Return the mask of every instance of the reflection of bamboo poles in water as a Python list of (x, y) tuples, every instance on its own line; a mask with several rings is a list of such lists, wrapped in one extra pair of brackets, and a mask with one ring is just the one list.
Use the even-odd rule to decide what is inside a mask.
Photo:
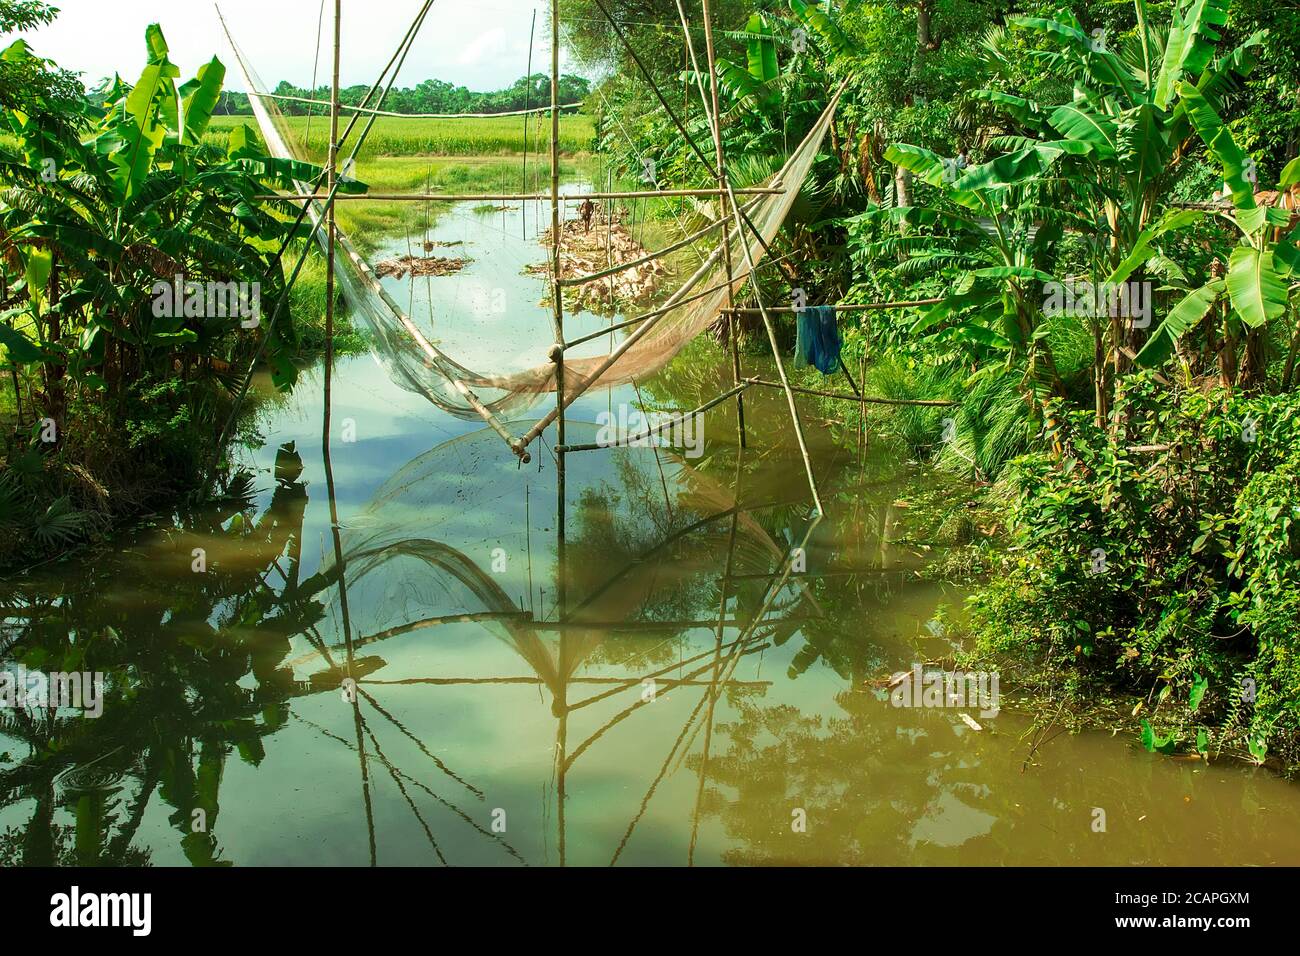
[[(449, 768), (445, 764), (438, 756), (433, 753), (393, 715), (385, 709), (369, 694), (358, 688), (358, 694), (365, 697), (366, 701), (379, 713), (389, 721), (445, 774), (465, 787), (481, 799), (485, 796), (483, 791), (466, 781)], [(360, 683), (372, 683), (364, 680)]]
[[(558, 0), (550, 0), (551, 34), (551, 129), (550, 134), (552, 254), (552, 288), (555, 340), (551, 353), (555, 366), (556, 405), (557, 553), (556, 575), (557, 615), (562, 621), (567, 614), (566, 465), (566, 425), (564, 417), (565, 375), (564, 315), (562, 277), (562, 240), (559, 191), (559, 52), (560, 38)], [(563, 681), (569, 677), (569, 636), (563, 630), (559, 636), (557, 671), (561, 681), (558, 695), (552, 704), (559, 717), (556, 754), (557, 778), (557, 818), (559, 830), (558, 853), (561, 867), (566, 863), (565, 821), (566, 817), (566, 795), (564, 773), (567, 738), (567, 689)]]
[[(334, 202), (329, 202), (325, 209), (327, 242), (326, 283), (326, 350), (324, 367), (322, 452), (327, 488), (331, 533), (338, 575), (343, 629), (347, 651), (345, 672), (351, 681), (354, 661), (343, 556), (339, 527), (335, 486), (330, 452), (335, 276), (335, 250), (337, 235)], [(340, 98), (341, 27), (342, 21), (341, 0), (335, 0), (333, 43), (330, 130), (326, 176), (329, 195), (337, 189), (337, 169)], [(362, 727), (358, 700), (354, 691), (351, 698), (360, 769), (363, 801), (366, 816), (371, 866), (377, 863), (377, 850), (366, 754), (361, 735)]]
[[(716, 679), (710, 682), (710, 691), (695, 707), (665, 760), (660, 772), (652, 782), (641, 804), (640, 810), (631, 822), (610, 864), (615, 863), (630, 839), (635, 828), (648, 806), (649, 802), (689, 729), (708, 698), (716, 699), (717, 690), (723, 686), (730, 686), (732, 674), (741, 659), (753, 650), (742, 647), (743, 642), (759, 622), (777, 593), (783, 588), (793, 561), (793, 551), (776, 585), (770, 589), (761, 608), (755, 615), (745, 635), (732, 644), (732, 650), (723, 664), (723, 668), (715, 669)], [(691, 843), (688, 849), (688, 862), (693, 862), (696, 829), (703, 792), (703, 776), (707, 759), (706, 755), (702, 761), (701, 780), (697, 793)], [(799, 547), (806, 546), (821, 519), (821, 515), (815, 515)], [(711, 735), (713, 712), (711, 705), (707, 717), (706, 729)], [(683, 754), (691, 747), (694, 735), (687, 741)]]
[[(657, 692), (649, 699), (642, 698), (618, 713), (584, 740), (575, 750), (567, 762), (570, 766), (584, 752), (609, 730), (643, 707), (656, 702), (670, 692), (666, 691), (661, 694)], [(737, 640), (731, 645), (733, 653), (744, 655), (762, 650), (766, 646), (744, 647), (745, 641)], [(711, 661), (687, 673), (687, 678), (691, 680), (710, 670), (713, 665)], [(628, 686), (642, 682), (650, 678), (638, 678), (629, 682)], [(570, 713), (577, 708), (573, 707), (569, 709)], [(621, 690), (628, 689), (625, 685)]]
[[(707, 700), (708, 705), (706, 721), (706, 746), (697, 795), (688, 861), (693, 862), (700, 803), (702, 796), (716, 700), (719, 687), (730, 685), (736, 667), (741, 659), (766, 647), (766, 643), (755, 646), (752, 637), (775, 600), (790, 578), (796, 555), (805, 549), (822, 518), (821, 507), (816, 510), (799, 546), (786, 554), (779, 570), (770, 575), (777, 579), (767, 590), (763, 601), (738, 638), (728, 645), (722, 645), (722, 625), (726, 618), (727, 584), (730, 580), (735, 546), (735, 533), (741, 508), (728, 509), (732, 519), (712, 661), (688, 673), (685, 678), (690, 681), (707, 671), (713, 671), (705, 695), (692, 711), (645, 795), (613, 857), (611, 864), (620, 856), (682, 743)], [(649, 700), (638, 700), (618, 713), (584, 740), (571, 754), (567, 755), (567, 716), (571, 712), (688, 663), (679, 662), (661, 671), (626, 680), (622, 688), (596, 695), (558, 712), (557, 743), (557, 797), (561, 802), (558, 820), (560, 847), (565, 845), (565, 822), (562, 801), (568, 771), (582, 754), (609, 730), (653, 700), (660, 700), (678, 686), (691, 686), (681, 682)], [(737, 458), (736, 494), (739, 498), (740, 470)], [(711, 654), (707, 651), (688, 660), (693, 661)], [(725, 661), (720, 656), (724, 648), (729, 651)], [(561, 705), (558, 697), (554, 705)]]
[[(380, 753), (377, 740), (360, 711), (360, 698), (364, 697), (378, 713), (399, 729), (402, 734), (412, 740), (422, 752), (432, 760), (439, 770), (478, 796), (481, 801), (484, 793), (455, 773), (433, 754), (390, 713), (379, 705), (372, 696), (358, 688), (354, 700), (356, 722), (370, 738), (385, 767), (396, 782), (398, 777), (417, 787), (469, 824), (477, 831), (502, 845), (507, 852), (522, 863), (527, 863), (514, 848), (497, 834), (487, 831), (462, 809), (439, 795), (426, 785), (397, 768)], [(321, 733), (356, 751), (364, 763), (364, 750), (360, 740), (356, 745), (308, 720), (290, 712), (299, 720)], [(329, 648), (317, 636), (316, 644), (319, 653), (334, 671), (338, 669), (329, 652)], [(375, 855), (373, 816), (368, 811), (367, 820), (372, 860)], [(415, 809), (404, 789), (398, 784), (410, 806)], [(416, 812), (422, 826), (425, 822)]]
[[(447, 686), (498, 685), (528, 685), (547, 686), (546, 681), (538, 676), (518, 676), (514, 677), (440, 678), (427, 677), (419, 678), (405, 678), (388, 680), (369, 678), (361, 680), (360, 684), (378, 686)], [(571, 685), (618, 685), (619, 690), (626, 690), (630, 682), (627, 678), (613, 677), (572, 677), (566, 682)], [(688, 679), (664, 679), (662, 684), (674, 686), (710, 686), (713, 682)], [(763, 688), (772, 686), (772, 681), (733, 681), (730, 686), (749, 688)], [(576, 705), (568, 707), (570, 712), (576, 709)]]
[[(697, 843), (699, 819), (699, 809), (702, 801), (708, 764), (711, 748), (714, 713), (716, 702), (716, 686), (719, 678), (723, 631), (721, 622), (726, 618), (729, 585), (733, 568), (734, 545), (737, 527), (737, 518), (733, 514), (731, 522), (727, 560), (721, 585), (718, 616), (719, 623), (715, 636), (715, 648), (713, 678), (714, 686), (710, 688), (708, 695), (708, 711), (705, 721), (705, 739), (703, 745), (695, 807), (688, 850), (688, 865), (693, 865), (695, 848)], [(735, 474), (737, 487), (740, 479), (740, 448), (738, 445)], [(743, 411), (741, 411), (741, 424), (743, 429)]]
[[(406, 782), (419, 789), (448, 809), (478, 832), (502, 846), (508, 854), (526, 865), (526, 861), (516, 849), (499, 835), (484, 829), (480, 824), (458, 807), (437, 794), (425, 784), (393, 764), (393, 771)], [(322, 735), (339, 743), (349, 749), (355, 749), (351, 742), (308, 719), (291, 712), (291, 716)]]
[[(497, 622), (490, 630), (528, 662), (537, 676), (518, 678), (417, 678), (392, 682), (360, 677), (360, 696), (418, 746), (418, 739), (380, 706), (370, 692), (381, 686), (405, 684), (437, 686), (490, 684), (546, 686), (552, 693), (552, 712), (557, 721), (554, 772), (554, 787), (561, 862), (568, 862), (567, 813), (568, 774), (585, 752), (614, 727), (641, 708), (643, 701), (622, 710), (573, 749), (570, 742), (570, 714), (625, 691), (647, 679), (660, 678), (664, 689), (657, 695), (661, 700), (681, 687), (701, 687), (704, 692), (645, 800), (646, 804), (679, 751), (683, 757), (700, 733), (700, 713), (708, 714), (703, 726), (711, 748), (712, 722), (717, 699), (723, 686), (762, 686), (760, 681), (738, 682), (733, 677), (740, 660), (767, 647), (766, 626), (785, 620), (768, 616), (778, 597), (789, 584), (800, 583), (806, 596), (812, 597), (805, 583), (791, 580), (794, 551), (785, 553), (776, 569), (762, 576), (770, 580), (762, 604), (753, 615), (726, 617), (726, 606), (736, 574), (736, 551), (741, 527), (755, 528), (778, 554), (776, 543), (739, 505), (723, 509), (670, 534), (593, 590), (597, 595), (607, 593), (611, 586), (675, 540), (722, 517), (730, 518), (724, 583), (716, 617), (706, 622), (623, 621), (599, 622), (576, 617), (538, 624), (513, 604), (499, 584), (465, 554), (447, 545), (426, 539), (405, 539), (381, 545), (382, 533), (350, 551), (346, 558), (352, 586), (393, 557), (413, 557), (468, 587), (477, 602), (493, 610), (478, 613), (445, 615), (406, 623), (369, 636), (356, 636), (349, 621), (350, 653), (360, 645), (452, 621)], [(598, 643), (600, 630), (660, 630), (678, 624), (710, 627), (716, 633), (712, 647), (689, 660), (631, 677), (577, 677), (572, 673)], [(569, 685), (605, 685), (598, 693), (571, 704)], [(690, 493), (714, 504), (721, 489), (711, 489), (707, 482)], [(538, 635), (538, 630), (559, 632), (558, 656)], [(460, 784), (480, 793), (421, 746), (421, 751)], [(379, 754), (379, 742), (363, 719), (361, 741), (372, 740), (370, 749)], [(719, 640), (725, 627), (741, 627), (742, 633), (731, 643)], [(384, 753), (375, 757), (390, 775), (401, 772)], [(699, 667), (663, 680), (667, 673), (699, 661)], [(331, 663), (329, 649), (321, 641), (316, 653)], [(739, 470), (728, 496), (741, 494)], [(594, 609), (592, 596), (579, 606)], [(410, 804), (410, 789), (403, 787), (403, 798)], [(338, 586), (347, 586), (339, 573)]]
[(425, 835), (440, 863), (447, 866), (447, 861), (427, 823), (415, 803), (411, 798), (392, 764), (383, 752), (374, 734), (368, 725), (364, 725), (367, 735), (370, 739), (376, 755), (391, 777), (408, 806), (423, 830)]

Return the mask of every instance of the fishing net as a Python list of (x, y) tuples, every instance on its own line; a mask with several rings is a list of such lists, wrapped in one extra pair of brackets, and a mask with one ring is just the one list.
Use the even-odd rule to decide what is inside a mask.
[[(778, 232), (810, 170), (834, 116), (838, 93), (779, 171), (762, 184), (779, 191), (745, 198), (744, 207), (751, 228), (739, 229), (732, 221), (712, 231), (714, 245), (700, 267), (635, 329), (622, 331), (622, 338), (600, 337), (566, 351), (564, 361), (565, 403), (595, 385), (616, 386), (640, 380), (664, 367), (686, 344), (714, 323), (730, 294), (738, 293)], [(337, 275), (353, 317), (368, 329), (374, 354), (395, 382), (461, 418), (517, 411), (556, 389), (556, 367), (548, 357), (555, 336), (549, 322), (515, 330), (512, 367), (470, 369), (440, 349), (432, 328), (422, 328), (395, 300), (345, 234), (338, 233)], [(285, 118), (232, 37), (231, 44), (250, 93), (250, 101), (268, 150), (276, 157), (303, 159)], [(323, 220), (323, 205), (313, 201), (310, 214), (314, 222)], [(439, 322), (469, 321), (470, 315), (439, 316)], [(327, 241), (323, 230), (316, 231), (321, 244)]]

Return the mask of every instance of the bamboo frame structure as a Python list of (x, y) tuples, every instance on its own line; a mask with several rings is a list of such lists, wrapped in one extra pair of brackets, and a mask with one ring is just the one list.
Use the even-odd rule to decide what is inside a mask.
[[(565, 409), (600, 381), (605, 372), (676, 307), (718, 291), (693, 292), (695, 285), (721, 262), (725, 274), (726, 306), (718, 311), (727, 321), (733, 380), (731, 388), (691, 412), (680, 413), (658, 428), (611, 443), (614, 447), (648, 439), (681, 419), (700, 414), (734, 396), (736, 403), (737, 432), (742, 448), (746, 442), (744, 391), (757, 385), (783, 389), (816, 512), (823, 513), (816, 478), (795, 399), (795, 393), (832, 394), (792, 386), (785, 372), (771, 316), (793, 310), (766, 305), (754, 285), (755, 309), (737, 307), (734, 299), (735, 271), (731, 242), (740, 241), (749, 277), (760, 268), (746, 236), (752, 234), (769, 254), (767, 241), (748, 216), (758, 198), (743, 203), (737, 198), (781, 195), (798, 187), (778, 181), (768, 186), (737, 188), (730, 181), (723, 142), (712, 14), (708, 0), (701, 0), (705, 54), (711, 87), (706, 91), (683, 2), (677, 2), (688, 57), (712, 139), (712, 162), (702, 151), (658, 87), (642, 59), (604, 3), (595, 0), (617, 38), (646, 79), (660, 105), (717, 184), (710, 187), (562, 193), (560, 187), (559, 123), (561, 111), (576, 104), (560, 104), (560, 20), (557, 0), (550, 0), (550, 104), (500, 115), (550, 115), (550, 188), (545, 192), (437, 193), (433, 192), (343, 193), (338, 172), (338, 117), (345, 109), (358, 116), (404, 115), (382, 110), (383, 98), (372, 104), (374, 89), (358, 107), (341, 105), (337, 81), (332, 91), (328, 191), (278, 192), (259, 197), (264, 200), (302, 203), (305, 213), (313, 203), (322, 203), (332, 239), (335, 203), (366, 200), (386, 202), (549, 201), (551, 209), (550, 276), (554, 341), (548, 353), (554, 368), (556, 405), (518, 438), (458, 374), (445, 370), (449, 363), (376, 280), (371, 285), (413, 341), (438, 368), (452, 387), (524, 464), (533, 460), (529, 448), (551, 424), (555, 423), (559, 552), (564, 553), (567, 453), (612, 446), (608, 443), (570, 445), (566, 440)], [(718, 200), (721, 213), (716, 221), (657, 252), (579, 278), (563, 278), (561, 204), (578, 201), (709, 196)], [(721, 230), (723, 238), (698, 269), (660, 308), (570, 341), (565, 341), (563, 289), (601, 280), (654, 260)], [(761, 316), (777, 369), (779, 383), (742, 375), (738, 343), (738, 316), (753, 314)], [(595, 369), (573, 383), (565, 359), (567, 349), (634, 324), (639, 326), (608, 352)], [(321, 102), (307, 97), (289, 97), (254, 91), (258, 99)], [(427, 4), (402, 43), (406, 52), (423, 21)], [(333, 55), (336, 68), (340, 57), (341, 35), (336, 18)], [(844, 307), (865, 309), (924, 304), (920, 301)], [(355, 265), (373, 278), (368, 266), (348, 247)], [(328, 272), (333, 273), (335, 249), (330, 241)], [(863, 400), (859, 388), (850, 378), (855, 400)]]
[[(701, 85), (700, 94), (709, 122), (714, 143), (718, 185), (727, 193), (720, 198), (720, 220), (725, 221), (729, 218), (729, 202), (735, 202), (728, 179), (721, 133), (721, 117), (718, 94), (718, 78), (712, 30), (712, 21), (708, 0), (701, 0), (705, 29), (707, 62), (710, 79), (709, 103), (704, 103), (704, 92)], [(741, 368), (738, 344), (738, 326), (733, 313), (727, 312), (728, 339), (731, 354), (733, 383), (738, 385), (741, 379)], [(677, 7), (682, 20), (685, 45), (699, 84), (699, 69), (684, 10), (679, 0)], [(735, 304), (732, 284), (733, 266), (729, 244), (724, 244), (727, 285), (727, 309), (733, 309)], [(743, 395), (738, 394), (736, 408), (738, 436), (743, 448), (746, 442)]]
[[(740, 240), (751, 276), (757, 276), (758, 264), (746, 238), (746, 229), (758, 237), (766, 252), (766, 243), (747, 215), (757, 200), (742, 204), (736, 197), (778, 195), (786, 192), (786, 184), (749, 189), (734, 188), (729, 180), (720, 129), (714, 54), (709, 3), (704, 0), (706, 55), (714, 82), (713, 97), (707, 98), (696, 76), (713, 137), (715, 166), (709, 172), (717, 181), (717, 187), (702, 189), (672, 189), (617, 192), (613, 190), (569, 196), (560, 192), (560, 165), (558, 129), (560, 111), (566, 107), (558, 103), (559, 77), (559, 25), (558, 0), (550, 0), (551, 30), (551, 105), (523, 111), (527, 115), (549, 113), (551, 119), (550, 188), (545, 192), (454, 195), (450, 194), (340, 194), (338, 172), (339, 147), (338, 122), (340, 110), (352, 109), (354, 123), (359, 115), (386, 115), (379, 107), (359, 109), (339, 105), (338, 67), (341, 43), (341, 0), (334, 0), (336, 9), (334, 48), (334, 79), (331, 100), (331, 130), (327, 194), (317, 194), (318, 184), (309, 184), (301, 194), (275, 194), (265, 199), (302, 202), (302, 216), (306, 216), (315, 201), (323, 203), (330, 237), (335, 236), (334, 202), (366, 199), (380, 201), (548, 201), (551, 207), (552, 243), (550, 265), (554, 341), (549, 354), (555, 366), (555, 406), (523, 436), (517, 438), (466, 383), (448, 372), (443, 373), (456, 391), (497, 435), (506, 442), (523, 463), (532, 460), (528, 449), (554, 421), (558, 437), (554, 449), (557, 467), (557, 619), (544, 621), (527, 611), (490, 611), (477, 614), (455, 614), (421, 620), (375, 634), (354, 636), (351, 632), (338, 518), (329, 463), (329, 399), (327, 390), (323, 450), (326, 458), (331, 514), (331, 531), (334, 539), (343, 624), (346, 658), (337, 665), (330, 658), (330, 649), (322, 641), (318, 653), (340, 674), (354, 675), (359, 693), (353, 705), (356, 736), (355, 747), (360, 759), (363, 792), (372, 862), (376, 854), (366, 739), (373, 745), (374, 759), (402, 788), (399, 777), (417, 786), (419, 781), (395, 768), (379, 748), (379, 742), (362, 717), (361, 703), (363, 699), (387, 720), (397, 723), (363, 688), (404, 683), (426, 683), (432, 685), (454, 685), (473, 684), (502, 685), (547, 683), (540, 677), (460, 678), (416, 678), (404, 681), (387, 681), (369, 678), (354, 667), (356, 649), (365, 644), (440, 624), (477, 620), (499, 620), (527, 628), (554, 632), (559, 639), (556, 687), (552, 686), (552, 712), (557, 720), (555, 770), (556, 801), (560, 862), (565, 862), (566, 775), (583, 753), (613, 726), (645, 705), (644, 701), (633, 703), (575, 746), (570, 748), (568, 715), (641, 684), (646, 679), (660, 680), (666, 692), (680, 688), (704, 687), (707, 691), (664, 764), (666, 769), (698, 713), (704, 712), (704, 763), (708, 761), (715, 705), (725, 687), (759, 687), (761, 682), (738, 681), (733, 677), (741, 659), (766, 647), (766, 638), (755, 631), (773, 621), (767, 617), (778, 595), (802, 576), (793, 571), (795, 555), (805, 550), (824, 515), (794, 398), (795, 392), (818, 392), (793, 386), (787, 381), (770, 316), (785, 309), (767, 307), (756, 293), (759, 306), (755, 313), (762, 315), (781, 381), (773, 382), (753, 376), (742, 378), (734, 319), (747, 311), (735, 308), (733, 291), (734, 275), (730, 242)], [(580, 612), (604, 590), (599, 587), (570, 609), (567, 590), (567, 563), (565, 525), (566, 495), (566, 455), (575, 452), (611, 447), (608, 443), (570, 444), (566, 443), (564, 409), (600, 380), (601, 375), (674, 308), (718, 292), (718, 287), (696, 290), (724, 256), (728, 308), (719, 311), (728, 318), (734, 384), (691, 412), (678, 413), (667, 421), (613, 443), (614, 448), (655, 436), (683, 419), (698, 415), (734, 397), (737, 404), (738, 433), (743, 447), (745, 432), (743, 393), (753, 386), (765, 386), (784, 390), (803, 457), (815, 509), (799, 544), (784, 554), (777, 569), (763, 574), (738, 574), (733, 562), (740, 505), (711, 516), (696, 524), (730, 517), (730, 537), (716, 620), (669, 622), (617, 622), (582, 620)], [(716, 222), (666, 249), (634, 261), (577, 279), (565, 280), (562, 275), (560, 203), (599, 198), (617, 199), (700, 195), (717, 198), (722, 212)], [(724, 241), (707, 255), (703, 264), (665, 304), (649, 312), (589, 334), (565, 342), (563, 288), (600, 280), (685, 246), (721, 229)], [(685, 661), (677, 661), (663, 668), (625, 678), (576, 678), (569, 673), (573, 655), (572, 636), (599, 629), (614, 630), (662, 629), (666, 626), (709, 627), (716, 631), (712, 648)], [(633, 325), (640, 325), (612, 351), (596, 371), (585, 376), (578, 388), (565, 389), (566, 379), (573, 371), (566, 367), (566, 351), (584, 342)], [(729, 617), (728, 600), (730, 590), (735, 581), (766, 578), (770, 579), (759, 608), (742, 620), (739, 605)], [(379, 294), (409, 336), (430, 360), (442, 367), (444, 357), (393, 299), (379, 287)], [(599, 688), (582, 699), (569, 701), (569, 687), (593, 684)], [(332, 292), (336, 250), (330, 242), (327, 284)], [(369, 273), (369, 266), (344, 243), (343, 247), (358, 269)], [(333, 294), (328, 297), (327, 323), (333, 325)], [(740, 480), (741, 447), (736, 448), (737, 487)], [(656, 94), (674, 122), (679, 122), (656, 88)], [(684, 29), (690, 59), (695, 62), (695, 52), (689, 41), (689, 31)], [(724, 631), (729, 627), (740, 630), (731, 640), (724, 640)], [(692, 668), (674, 677), (665, 676), (690, 664)], [(614, 29), (625, 46), (628, 42), (615, 22)], [(697, 526), (692, 525), (671, 534), (668, 540)], [(627, 840), (626, 836), (611, 862), (616, 862)], [(704, 764), (700, 765), (701, 795), (704, 781)], [(693, 828), (690, 853), (694, 854), (695, 836)], [(854, 400), (889, 401), (863, 398), (856, 393)], [(633, 819), (628, 835), (640, 818)], [(461, 780), (440, 766), (451, 778)], [(632, 566), (610, 579), (614, 581)], [(351, 748), (352, 742), (337, 738)], [(777, 264), (775, 258), (762, 264)], [(860, 391), (850, 377), (855, 393)], [(480, 833), (497, 838), (477, 827)], [(706, 166), (711, 164), (699, 153)], [(684, 24), (685, 13), (679, 2)], [(638, 54), (630, 51), (639, 64)], [(654, 554), (660, 544), (647, 553)]]

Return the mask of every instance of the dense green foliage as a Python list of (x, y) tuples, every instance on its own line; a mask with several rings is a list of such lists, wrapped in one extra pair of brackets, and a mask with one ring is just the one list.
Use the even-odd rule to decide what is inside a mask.
[(289, 309), (273, 320), (286, 285), (278, 253), (295, 237), (288, 205), (276, 210), (257, 200), (259, 194), (318, 176), (319, 168), (269, 159), (245, 135), (232, 135), (225, 151), (202, 142), (223, 83), (224, 67), (215, 58), (182, 86), (159, 27), (146, 32), (148, 64), (134, 86), (118, 80), (100, 103), (65, 96), (58, 71), (17, 40), (0, 57), (12, 66), (50, 79), (27, 88), (23, 102), (7, 102), (0, 116), (13, 145), (0, 146), (0, 287), (3, 291), (0, 343), (14, 403), (12, 432), (5, 436), (0, 481), (0, 563), (59, 550), (121, 515), (137, 513), (179, 491), (191, 488), (216, 464), (216, 444), (243, 366), (261, 349), (280, 387), (293, 383), (298, 342)]
[[(1300, 459), (1300, 403), (1294, 395), (1252, 397), (1219, 389), (1173, 394), (1146, 374), (1127, 378), (1117, 406), (1136, 444), (1118, 443), (1086, 412), (1072, 413), (1054, 436), (1067, 445), (1064, 457), (1039, 452), (1016, 461), (1008, 481), (1016, 493), (1013, 548), (1001, 562), (990, 586), (974, 600), (976, 626), (987, 649), (1001, 653), (1042, 646), (1054, 664), (1079, 667), (1087, 677), (1120, 685), (1157, 703), (1150, 718), (1174, 731), (1169, 746), (1194, 744), (1198, 725), (1220, 724), (1205, 734), (1216, 751), (1225, 747), (1260, 753), (1272, 738), (1294, 759), (1300, 730), (1295, 634), (1300, 597), (1300, 509), (1295, 497)], [(1189, 709), (1189, 698), (1203, 681), (1210, 693)]]

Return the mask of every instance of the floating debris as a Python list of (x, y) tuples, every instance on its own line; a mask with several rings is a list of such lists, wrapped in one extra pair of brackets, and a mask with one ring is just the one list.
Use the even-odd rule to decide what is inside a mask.
[(473, 260), (468, 258), (444, 257), (432, 256), (422, 257), (407, 255), (402, 257), (380, 261), (375, 266), (375, 274), (381, 278), (391, 277), (401, 279), (409, 275), (413, 277), (440, 276), (457, 273)]
[[(567, 279), (580, 279), (644, 257), (649, 253), (619, 221), (594, 220), (585, 217), (561, 223), (561, 277)], [(578, 286), (574, 289), (571, 304), (577, 308), (609, 307), (616, 301), (640, 301), (652, 295), (667, 272), (661, 260), (654, 259), (632, 268), (615, 273), (605, 278)], [(529, 273), (549, 275), (551, 266), (547, 263), (526, 267)], [(552, 243), (551, 230), (547, 229), (540, 238), (541, 243), (549, 247)]]

